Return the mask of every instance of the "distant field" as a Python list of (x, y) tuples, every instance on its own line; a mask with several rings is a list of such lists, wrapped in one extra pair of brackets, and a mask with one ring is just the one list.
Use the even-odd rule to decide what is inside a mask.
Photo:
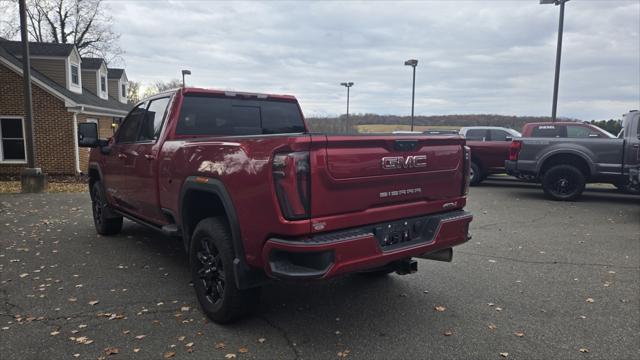
[[(361, 125), (357, 125), (357, 131), (361, 133), (381, 132), (406, 131), (410, 131), (410, 125), (406, 125), (382, 124), (365, 124)], [(414, 131), (439, 130), (456, 130), (460, 129), (460, 126), (414, 126)]]

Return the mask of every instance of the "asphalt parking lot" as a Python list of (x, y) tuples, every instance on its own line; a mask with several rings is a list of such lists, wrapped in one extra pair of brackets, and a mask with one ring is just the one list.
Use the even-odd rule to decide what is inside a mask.
[(112, 359), (226, 359), (332, 359), (397, 359), (422, 358), (445, 359), (636, 359), (640, 357), (640, 197), (618, 194), (609, 189), (589, 189), (578, 203), (548, 202), (537, 186), (495, 179), (471, 190), (468, 208), (474, 213), (473, 240), (455, 250), (452, 264), (420, 260), (418, 274), (371, 279), (355, 275), (315, 284), (274, 283), (264, 289), (261, 306), (256, 316), (227, 327), (207, 322), (199, 310), (189, 282), (188, 263), (179, 243), (128, 221), (120, 235), (113, 238), (100, 237), (93, 231), (88, 194), (0, 194), (0, 344), (2, 359)]

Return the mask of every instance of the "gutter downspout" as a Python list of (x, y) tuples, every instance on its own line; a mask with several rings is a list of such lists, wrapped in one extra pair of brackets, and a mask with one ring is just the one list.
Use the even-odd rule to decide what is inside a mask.
[(73, 114), (73, 133), (74, 143), (75, 163), (75, 167), (76, 175), (82, 174), (82, 172), (80, 168), (79, 149), (78, 139), (77, 137), (78, 125), (77, 116), (79, 112), (82, 112), (83, 108), (82, 106), (79, 111), (74, 111)]

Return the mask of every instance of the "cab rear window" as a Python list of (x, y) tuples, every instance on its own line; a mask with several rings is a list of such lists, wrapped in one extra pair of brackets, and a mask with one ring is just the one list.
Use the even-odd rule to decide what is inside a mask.
[(252, 135), (290, 133), (300, 133), (305, 132), (303, 120), (297, 104), (293, 102), (258, 100), (253, 99), (249, 100), (218, 97), (187, 95), (183, 101), (179, 119), (176, 130), (176, 134), (181, 135)]
[(563, 137), (563, 127), (555, 125), (540, 125), (535, 127), (534, 126), (532, 133), (532, 137)]

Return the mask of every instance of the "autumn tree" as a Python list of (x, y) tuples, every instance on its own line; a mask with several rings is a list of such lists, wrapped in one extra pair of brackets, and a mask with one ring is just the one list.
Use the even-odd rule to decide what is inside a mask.
[[(74, 44), (82, 56), (89, 57), (103, 57), (108, 63), (121, 55), (122, 51), (118, 44), (120, 35), (113, 30), (112, 17), (106, 13), (103, 4), (103, 0), (27, 0), (27, 19), (29, 36), (31, 41), (70, 44)], [(17, 0), (11, 0), (12, 8), (5, 12), (9, 14), (7, 24), (0, 24), (8, 38), (15, 38), (19, 32), (19, 18), (17, 14)], [(7, 6), (8, 0), (3, 0), (3, 6)]]

